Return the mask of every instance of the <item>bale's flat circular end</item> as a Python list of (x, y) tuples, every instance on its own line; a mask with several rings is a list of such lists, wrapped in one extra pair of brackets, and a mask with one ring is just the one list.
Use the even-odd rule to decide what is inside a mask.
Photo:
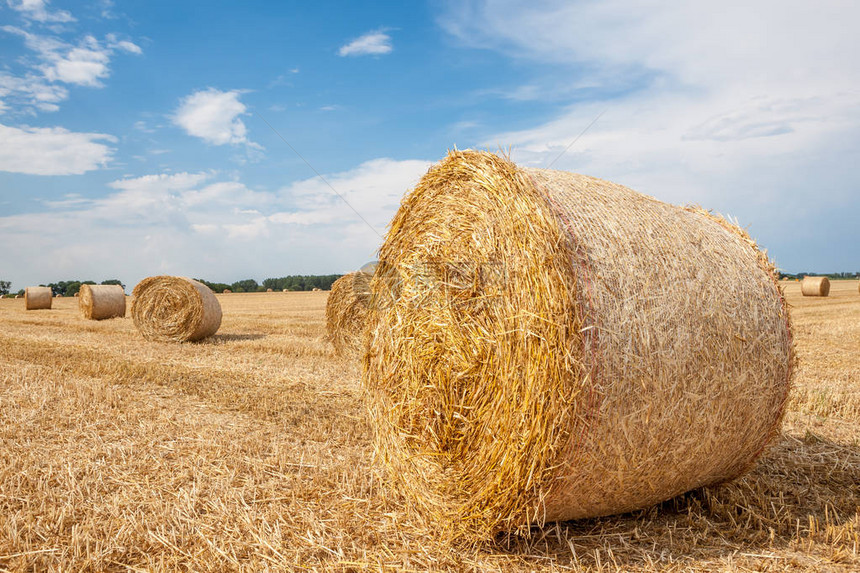
[(147, 340), (180, 342), (201, 340), (215, 333), (220, 326), (222, 315), (220, 304), (210, 289), (197, 281), (188, 278), (168, 276), (155, 276), (143, 280), (134, 288), (131, 314), (135, 325)]
[(338, 354), (355, 357), (360, 355), (363, 345), (363, 334), (366, 330), (367, 318), (367, 309), (370, 299), (370, 282), (372, 274), (362, 270), (344, 275), (333, 283), (326, 304), (326, 337), (332, 344)]
[(733, 478), (748, 468), (777, 430), (789, 385), (793, 357), (789, 319), (772, 265), (745, 232), (707, 212), (668, 205), (612, 183), (572, 173), (522, 168), (490, 153), (457, 150), (432, 168), (404, 199), (383, 244), (373, 281), (362, 382), (376, 434), (376, 449), (394, 484), (427, 519), (452, 535), (483, 536), (529, 524), (618, 513), (646, 507), (701, 486)]
[(83, 317), (89, 320), (101, 320), (120, 317), (124, 317), (126, 312), (126, 299), (124, 289), (119, 285), (94, 285), (84, 284), (77, 295), (79, 299), (79, 308)]
[(370, 346), (364, 361), (364, 381), (377, 431), (377, 447), (396, 485), (434, 521), (480, 535), (541, 519), (540, 499), (552, 486), (554, 471), (570, 441), (581, 433), (588, 405), (581, 397), (584, 379), (579, 310), (575, 303), (576, 278), (569, 262), (575, 257), (549, 206), (526, 176), (505, 159), (487, 153), (455, 152), (431, 170), (404, 201), (381, 250), (372, 289)]

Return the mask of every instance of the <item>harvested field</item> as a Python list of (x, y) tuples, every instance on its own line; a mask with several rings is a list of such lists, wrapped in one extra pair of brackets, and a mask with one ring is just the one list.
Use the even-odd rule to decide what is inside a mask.
[(445, 548), (386, 489), (372, 461), (371, 431), (360, 402), (358, 362), (337, 357), (324, 339), (325, 293), (259, 293), (218, 296), (225, 315), (219, 333), (201, 342), (180, 345), (145, 341), (128, 318), (99, 322), (81, 321), (74, 298), (53, 300), (53, 312), (26, 313), (20, 300), (0, 301), (0, 570), (140, 571), (144, 570), (245, 571), (278, 570), (652, 571), (860, 571), (860, 299), (855, 281), (833, 281), (829, 298), (801, 297), (799, 282), (784, 284), (793, 313), (799, 365), (782, 433), (749, 474), (730, 484), (697, 490), (656, 507), (629, 514), (549, 525), (529, 536), (510, 535), (476, 547)]

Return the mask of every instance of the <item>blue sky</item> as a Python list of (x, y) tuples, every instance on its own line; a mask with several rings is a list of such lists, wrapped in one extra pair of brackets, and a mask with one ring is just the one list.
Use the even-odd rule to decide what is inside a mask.
[[(852, 24), (860, 20), (860, 5), (853, 2), (722, 2), (675, 3), (619, 0), (514, 2), (501, 0), (414, 3), (160, 2), (0, 0), (0, 276), (17, 287), (57, 280), (121, 278), (129, 286), (152, 274), (190, 275), (220, 281), (349, 271), (372, 259), (402, 194), (451, 147), (513, 148), (513, 159), (523, 165), (546, 166), (599, 114), (601, 119), (553, 166), (609, 179), (673, 203), (697, 203), (738, 219), (786, 271), (859, 271), (856, 225), (860, 215), (860, 176), (854, 166), (860, 153), (860, 42)], [(355, 206), (373, 230), (320, 180), (314, 169)]]

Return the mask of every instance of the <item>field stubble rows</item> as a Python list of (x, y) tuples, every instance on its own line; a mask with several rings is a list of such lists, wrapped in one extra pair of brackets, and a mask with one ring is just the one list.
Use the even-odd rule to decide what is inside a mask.
[(267, 293), (219, 296), (225, 315), (219, 334), (201, 343), (178, 345), (143, 341), (128, 318), (92, 323), (79, 318), (75, 299), (54, 299), (54, 310), (25, 312), (20, 300), (0, 301), (0, 570), (96, 571), (183, 570), (206, 571), (244, 570), (711, 571), (860, 571), (860, 301), (856, 282), (834, 282), (830, 298), (801, 298), (798, 283), (787, 283), (800, 362), (782, 435), (747, 476), (729, 484), (694, 491), (651, 509), (621, 516), (549, 525), (527, 537), (512, 535), (471, 548), (441, 546), (405, 509), (406, 501), (389, 496), (372, 461), (371, 430), (364, 417), (360, 397), (358, 364), (336, 357), (322, 336), (326, 293)]

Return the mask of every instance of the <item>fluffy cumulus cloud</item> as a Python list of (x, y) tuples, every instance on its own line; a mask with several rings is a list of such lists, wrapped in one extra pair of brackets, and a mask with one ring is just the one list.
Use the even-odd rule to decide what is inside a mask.
[(0, 124), (0, 171), (40, 175), (65, 175), (80, 174), (103, 167), (111, 158), (113, 150), (108, 144), (117, 141), (114, 137), (105, 134), (72, 132), (58, 127), (50, 128), (12, 127)]
[[(93, 87), (104, 87), (103, 81), (110, 76), (110, 62), (116, 52), (123, 52), (140, 55), (142, 49), (131, 41), (118, 39), (115, 35), (109, 33), (103, 42), (88, 34), (72, 44), (57, 36), (37, 34), (18, 27), (6, 25), (0, 28), (5, 33), (22, 38), (27, 48), (36, 55), (34, 61), (26, 60), (26, 71), (15, 73), (8, 70), (0, 72), (0, 96), (6, 95), (16, 108), (26, 111), (58, 111), (58, 104), (68, 97), (68, 91), (63, 84)], [(27, 4), (44, 10), (44, 4), (36, 2)], [(28, 14), (36, 13), (34, 8), (24, 12)]]
[(343, 56), (384, 55), (394, 51), (391, 42), (391, 37), (383, 31), (374, 31), (361, 36), (344, 45), (338, 51), (338, 55)]
[(74, 22), (75, 18), (68, 12), (63, 10), (48, 10), (48, 0), (7, 0), (8, 6), (21, 14), (24, 18), (38, 22), (45, 23), (61, 23)]
[[(548, 62), (563, 72), (526, 78), (523, 85), (506, 87), (520, 99), (573, 100), (550, 120), (526, 129), (487, 134), (484, 145), (513, 145), (515, 160), (544, 167), (556, 158), (595, 117), (604, 112), (599, 121), (553, 166), (610, 178), (666, 200), (682, 203), (695, 202), (738, 216), (786, 268), (810, 267), (838, 270), (848, 262), (830, 254), (823, 240), (797, 241), (797, 228), (844, 220), (846, 211), (860, 217), (860, 203), (854, 196), (860, 177), (847, 168), (860, 140), (860, 37), (843, 23), (860, 19), (860, 4), (826, 1), (813, 5), (800, 1), (669, 3), (655, 1), (609, 0), (604, 2), (547, 0), (527, 5), (509, 0), (451, 2), (440, 16), (440, 24), (463, 45), (498, 51), (523, 62)], [(808, 194), (825, 191), (811, 207)]]
[[(59, 280), (64, 277), (120, 278), (129, 285), (148, 275), (163, 273), (230, 281), (251, 277), (258, 279), (297, 273), (327, 273), (354, 269), (374, 258), (383, 233), (404, 192), (416, 183), (429, 164), (424, 161), (376, 159), (344, 172), (324, 175), (331, 187), (317, 178), (306, 179), (279, 190), (259, 191), (217, 172), (161, 173), (120, 179), (108, 184), (108, 193), (95, 199), (73, 194), (58, 201), (42, 202), (43, 211), (0, 217), (0, 243), (19, 246), (0, 253), (0, 267), (13, 270), (6, 279), (18, 284)], [(105, 256), (105, 245), (117, 245), (117, 237), (123, 237), (118, 257)], [(362, 216), (346, 205), (339, 192)]]
[(183, 98), (172, 119), (174, 123), (192, 136), (200, 138), (213, 145), (242, 144), (259, 147), (247, 138), (247, 129), (241, 117), (246, 114), (247, 107), (239, 100), (241, 92), (235, 90), (226, 92), (213, 88), (197, 91)]

